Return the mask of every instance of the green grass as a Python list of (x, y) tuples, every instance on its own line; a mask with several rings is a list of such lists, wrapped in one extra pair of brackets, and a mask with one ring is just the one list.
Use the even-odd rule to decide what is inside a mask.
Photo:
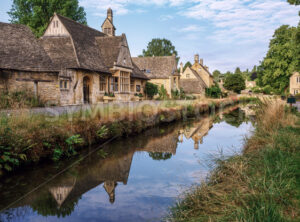
[[(166, 220), (173, 221), (245, 221), (262, 222), (299, 221), (300, 173), (300, 120), (299, 115), (296, 117), (290, 113), (286, 113), (277, 120), (280, 124), (276, 126), (270, 131), (268, 126), (262, 125), (258, 123), (254, 136), (247, 141), (246, 148), (243, 154), (239, 156), (232, 157), (224, 161), (219, 161), (218, 166), (212, 173), (207, 183), (196, 186), (187, 191), (174, 207), (170, 208), (170, 213)], [(266, 117), (267, 112), (257, 119), (259, 120)]]

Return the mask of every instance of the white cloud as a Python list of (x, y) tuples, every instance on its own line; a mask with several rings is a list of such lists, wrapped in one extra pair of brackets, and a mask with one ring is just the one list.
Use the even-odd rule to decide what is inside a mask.
[(178, 29), (179, 32), (198, 32), (203, 30), (204, 29), (197, 25), (190, 25), (188, 26), (187, 26), (181, 29)]
[(221, 42), (232, 42), (237, 40), (242, 41), (250, 41), (248, 40), (267, 42), (270, 38), (275, 29), (281, 24), (285, 24), (296, 25), (299, 19), (298, 14), (299, 7), (295, 7), (291, 6), (284, 0), (248, 1), (250, 0), (222, 0), (218, 1), (212, 0), (197, 0), (198, 3), (193, 7), (191, 7), (181, 13), (189, 18), (208, 21), (212, 23), (215, 29), (215, 30), (211, 38)]
[(166, 21), (170, 20), (174, 18), (174, 16), (170, 15), (161, 15), (159, 19), (161, 21)]

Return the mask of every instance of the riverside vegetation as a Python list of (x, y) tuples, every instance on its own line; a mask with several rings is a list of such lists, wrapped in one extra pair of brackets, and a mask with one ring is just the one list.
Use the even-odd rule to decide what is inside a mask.
[(300, 142), (299, 138), (300, 132), (300, 117), (299, 113), (295, 113), (284, 105), (274, 100), (275, 101), (262, 102), (257, 110), (257, 119), (254, 133), (252, 137), (247, 139), (243, 153), (225, 160), (221, 159), (217, 161), (217, 168), (212, 172), (207, 181), (200, 185), (196, 185), (184, 193), (182, 197), (175, 206), (171, 208), (170, 214), (166, 220), (171, 221), (274, 221), (278, 222), (283, 221), (299, 221), (300, 174)]
[[(156, 125), (190, 117), (196, 116), (202, 113), (208, 112), (240, 102), (249, 102), (252, 98), (244, 97), (246, 98), (232, 98), (213, 100), (206, 100), (202, 102), (196, 101), (164, 101), (151, 103), (147, 104), (147, 100), (143, 106), (137, 107), (132, 110), (128, 107), (121, 107), (120, 104), (113, 104), (111, 108), (102, 106), (96, 107), (86, 111), (82, 111), (68, 115), (62, 115), (51, 118), (49, 116), (41, 114), (31, 114), (19, 112), (16, 114), (9, 115), (4, 113), (0, 114), (0, 173), (3, 174), (16, 169), (23, 165), (30, 164), (49, 159), (56, 161), (76, 155), (78, 150), (90, 145), (103, 142), (109, 139), (138, 133), (147, 128)], [(120, 107), (114, 110), (114, 106)]]

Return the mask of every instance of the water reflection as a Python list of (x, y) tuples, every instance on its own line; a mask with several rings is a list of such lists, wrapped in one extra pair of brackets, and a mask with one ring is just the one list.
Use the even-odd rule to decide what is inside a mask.
[[(70, 161), (59, 166), (51, 166), (47, 165), (37, 167), (32, 170), (19, 173), (11, 177), (6, 179), (0, 183), (0, 193), (1, 197), (0, 204), (1, 209), (13, 203), (7, 211), (1, 213), (0, 219), (5, 220), (14, 220), (21, 217), (16, 216), (16, 211), (27, 210), (26, 206), (30, 206), (30, 209), (34, 212), (25, 213), (21, 218), (25, 218), (29, 215), (35, 217), (34, 215), (64, 217), (72, 215), (79, 202), (84, 202), (80, 200), (85, 194), (101, 187), (106, 193), (107, 202), (113, 205), (118, 201), (117, 191), (120, 184), (126, 186), (128, 182), (134, 155), (141, 154), (146, 152), (152, 160), (160, 162), (168, 162), (172, 157), (176, 155), (177, 148), (186, 141), (193, 141), (193, 149), (198, 150), (205, 137), (212, 128), (214, 123), (224, 122), (238, 128), (241, 124), (247, 120), (247, 115), (242, 109), (235, 107), (221, 113), (200, 119), (191, 120), (181, 123), (170, 124), (163, 126), (150, 129), (140, 135), (126, 139), (121, 139), (105, 146), (104, 150), (108, 153), (108, 157), (104, 159), (100, 155), (94, 154), (83, 160), (64, 173), (60, 175), (42, 187), (19, 200), (23, 196), (55, 174), (72, 162)], [(151, 165), (139, 163), (143, 168), (151, 171)], [(176, 181), (169, 181), (173, 178), (169, 178), (167, 182), (171, 183)], [(145, 183), (151, 183), (151, 181), (145, 180)], [(170, 167), (167, 170), (175, 170)], [(146, 215), (143, 219), (148, 219)], [(169, 201), (166, 205), (170, 205)]]

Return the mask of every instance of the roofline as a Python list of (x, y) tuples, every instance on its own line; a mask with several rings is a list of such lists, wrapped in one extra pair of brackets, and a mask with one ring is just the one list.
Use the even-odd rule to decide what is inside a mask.
[(60, 71), (61, 70), (56, 70), (42, 69), (30, 68), (30, 69), (14, 68), (0, 67), (0, 71), (5, 70), (17, 71), (30, 72), (46, 72), (55, 73), (59, 73)]
[(111, 24), (113, 27), (115, 31), (116, 29), (112, 21), (108, 18), (106, 18), (102, 24), (101, 27), (102, 28), (106, 20), (108, 20)]

